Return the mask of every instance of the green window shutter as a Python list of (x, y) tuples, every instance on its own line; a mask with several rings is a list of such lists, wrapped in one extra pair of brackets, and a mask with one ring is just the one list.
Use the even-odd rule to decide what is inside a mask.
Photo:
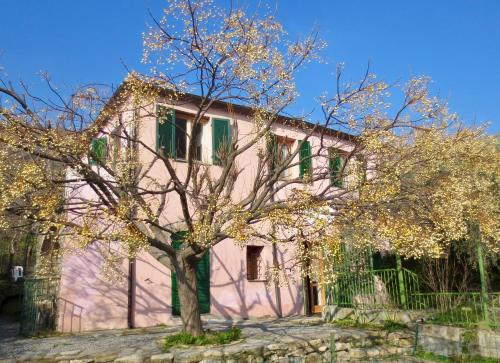
[(159, 151), (163, 148), (164, 152), (164, 156), (169, 157), (175, 157), (175, 110), (167, 108), (163, 106), (158, 106), (157, 111), (157, 151)]
[(196, 271), (197, 279), (197, 290), (199, 303), (200, 313), (204, 314), (210, 312), (210, 255), (208, 250), (202, 258), (198, 263)]
[(333, 186), (338, 187), (342, 187), (342, 179), (341, 175), (342, 165), (342, 159), (341, 155), (339, 155), (337, 151), (333, 149), (329, 150), (329, 164), (330, 184)]
[(99, 137), (101, 138), (93, 138), (91, 142), (91, 154), (89, 158), (89, 161), (91, 165), (96, 165), (99, 163), (104, 163), (106, 159), (107, 155), (107, 138), (103, 137)]
[(267, 144), (267, 149), (270, 156), (270, 168), (272, 172), (273, 172), (279, 161), (278, 158), (278, 145), (276, 140), (276, 136), (274, 134), (270, 134), (270, 139)]
[[(196, 268), (197, 284), (197, 291), (199, 303), (200, 313), (210, 313), (210, 255), (208, 250), (199, 262)], [(171, 276), (171, 283), (172, 289), (171, 293), (172, 315), (180, 315), (180, 301), (176, 276), (172, 269)], [(181, 231), (171, 235), (172, 247), (176, 250), (180, 250), (181, 246), (186, 235), (186, 231)]]
[(300, 177), (302, 178), (307, 174), (311, 174), (312, 165), (311, 152), (311, 146), (309, 141), (305, 141), (301, 143), (300, 148), (299, 154), (300, 156)]
[(230, 127), (228, 119), (212, 119), (212, 142), (213, 146), (212, 153), (213, 165), (222, 165), (221, 161), (219, 157), (221, 151), (229, 151), (230, 143)]
[[(178, 290), (176, 275), (173, 269), (171, 271), (171, 295), (172, 315), (180, 315), (180, 300)], [(175, 250), (179, 250), (186, 233), (184, 232), (177, 232), (179, 233), (172, 234), (171, 237), (172, 242), (172, 246)]]

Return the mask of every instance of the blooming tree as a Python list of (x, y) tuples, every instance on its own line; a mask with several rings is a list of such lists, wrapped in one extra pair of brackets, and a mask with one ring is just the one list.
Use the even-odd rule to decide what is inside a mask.
[[(467, 222), (481, 223), (484, 244), (497, 251), (498, 205), (494, 200), (498, 170), (498, 152), (482, 131), (462, 128), (443, 103), (429, 96), (427, 78), (415, 78), (401, 88), (402, 106), (391, 105), (389, 91), (398, 88), (379, 81), (368, 71), (358, 84), (344, 84), (340, 67), (332, 94), (321, 97), (324, 119), (314, 124), (281, 115), (296, 100), (295, 75), (303, 65), (316, 58), (323, 44), (314, 33), (300, 41), (289, 42), (280, 24), (271, 15), (249, 16), (240, 9), (220, 9), (207, 0), (170, 0), (162, 15), (144, 35), (144, 62), (152, 66), (148, 74), (132, 73), (110, 98), (97, 86), (86, 86), (76, 90), (67, 102), (46, 78), (58, 102), (37, 98), (3, 81), (0, 91), (4, 96), (0, 111), (0, 143), (11, 152), (23, 152), (33, 157), (22, 165), (10, 165), (6, 154), (0, 154), (0, 173), (14, 175), (16, 183), (3, 183), (0, 204), (1, 212), (16, 213), (26, 223), (37, 223), (43, 232), (52, 229), (73, 237), (81, 249), (93, 246), (101, 251), (110, 266), (145, 249), (177, 275), (183, 328), (194, 335), (202, 334), (195, 269), (205, 252), (227, 238), (242, 246), (254, 238), (295, 247), (294, 265), (304, 274), (313, 274), (314, 260), (321, 259), (329, 266), (339, 258), (340, 245), (347, 234), (354, 245), (396, 250), (408, 256), (439, 255), (441, 247), (467, 234)], [(168, 150), (154, 148), (138, 136), (144, 119), (158, 116), (153, 106), (160, 99), (173, 105), (189, 101), (196, 106), (188, 139), (185, 171), (180, 174)], [(208, 111), (221, 105), (234, 112), (243, 106), (255, 128), (250, 134), (240, 135), (236, 121), (230, 138), (221, 143), (214, 159), (221, 172), (196, 161), (196, 140)], [(302, 130), (306, 135), (286, 155), (277, 155), (273, 131), (277, 124)], [(187, 231), (182, 248), (174, 249), (170, 236), (178, 231), (164, 215), (173, 196), (179, 201), (182, 224)], [(257, 154), (258, 162), (247, 191), (237, 197), (232, 192), (242, 173), (242, 161), (250, 153)], [(90, 146), (101, 134), (114, 141), (106, 151), (114, 157), (103, 158), (101, 143)], [(286, 275), (276, 260), (269, 273), (276, 284)], [(313, 150), (303, 153), (307, 140), (313, 136), (320, 140)], [(301, 166), (301, 176), (282, 178), (288, 170)], [(51, 168), (39, 160), (49, 160), (62, 168)], [(163, 179), (150, 170), (160, 167)], [(168, 113), (160, 118), (160, 126), (169, 119)], [(92, 190), (92, 198), (81, 191)], [(120, 117), (126, 112), (134, 117)]]

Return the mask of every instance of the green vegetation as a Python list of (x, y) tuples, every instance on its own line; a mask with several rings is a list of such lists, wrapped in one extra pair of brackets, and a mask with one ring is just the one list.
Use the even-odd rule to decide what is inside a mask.
[(483, 357), (448, 357), (421, 350), (418, 350), (415, 355), (420, 358), (431, 361), (435, 362), (458, 363), (500, 363), (500, 359), (491, 358)]
[(357, 320), (346, 318), (348, 319), (344, 319), (338, 320), (332, 323), (334, 325), (343, 328), (358, 328), (363, 329), (382, 330), (390, 332), (398, 331), (408, 329), (407, 325), (396, 321), (388, 320), (382, 323), (368, 322), (363, 323)]
[(448, 324), (452, 323), (456, 325), (469, 326), (474, 326), (481, 322), (483, 319), (480, 307), (474, 305), (468, 306), (457, 307), (453, 309), (449, 309), (437, 312), (427, 319), (431, 322), (438, 324)]
[(172, 348), (176, 346), (201, 345), (220, 345), (227, 344), (233, 341), (240, 339), (242, 335), (241, 329), (236, 327), (231, 327), (229, 330), (213, 332), (209, 331), (205, 332), (203, 335), (196, 337), (186, 332), (182, 332), (165, 337), (165, 342), (163, 348), (164, 351), (167, 352)]
[(382, 326), (382, 329), (388, 331), (388, 332), (392, 332), (404, 330), (409, 328), (408, 325), (405, 324), (400, 322), (389, 320), (385, 320)]

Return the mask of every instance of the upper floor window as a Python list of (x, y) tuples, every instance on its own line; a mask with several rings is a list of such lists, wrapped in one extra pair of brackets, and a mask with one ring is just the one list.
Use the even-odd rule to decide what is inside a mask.
[(273, 172), (278, 168), (285, 167), (283, 171), (281, 171), (280, 176), (281, 179), (287, 179), (291, 177), (291, 168), (287, 164), (291, 163), (287, 161), (292, 152), (292, 148), (295, 140), (285, 137), (276, 135), (272, 135), (269, 147), (271, 154), (271, 169)]
[(190, 138), (193, 134), (195, 137), (194, 160), (201, 160), (202, 125), (200, 125), (199, 132), (195, 133), (194, 130), (188, 127), (193, 124), (189, 114), (181, 113), (163, 106), (158, 106), (157, 113), (157, 121), (158, 125), (157, 132), (157, 149), (163, 152), (163, 156), (171, 157), (182, 160), (187, 159), (189, 143)]
[(203, 153), (203, 128), (201, 124), (198, 124), (196, 130), (193, 126), (191, 132), (191, 137), (195, 138), (194, 139), (194, 153), (193, 158), (198, 161), (202, 161), (204, 156)]
[(329, 148), (329, 167), (330, 185), (340, 188), (344, 187), (343, 173), (344, 167), (346, 160), (345, 154), (341, 150), (333, 148)]
[(187, 120), (183, 118), (176, 117), (175, 120), (174, 141), (175, 145), (175, 152), (174, 156), (178, 159), (186, 159), (187, 151), (186, 149), (187, 145)]

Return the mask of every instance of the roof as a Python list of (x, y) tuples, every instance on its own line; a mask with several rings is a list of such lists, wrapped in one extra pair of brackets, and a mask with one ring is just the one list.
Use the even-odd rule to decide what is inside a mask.
[[(357, 136), (341, 131), (337, 130), (318, 124), (313, 123), (300, 118), (291, 117), (280, 114), (277, 118), (276, 122), (283, 124), (308, 130), (316, 128), (317, 132), (340, 139), (350, 141), (356, 140)], [(110, 116), (127, 100), (128, 95), (124, 94), (127, 85), (130, 81), (124, 80), (116, 90), (97, 118), (96, 123), (104, 125), (108, 121)], [(231, 110), (244, 115), (250, 115), (254, 112), (251, 107), (239, 104), (235, 104), (221, 101), (214, 101), (212, 108), (215, 109)], [(185, 102), (190, 102), (194, 103), (201, 102), (203, 98), (201, 96), (189, 93), (185, 93), (181, 95), (181, 100)], [(152, 82), (147, 85), (153, 87), (158, 91), (160, 95), (167, 95), (171, 91)], [(147, 82), (141, 81), (145, 84)]]

